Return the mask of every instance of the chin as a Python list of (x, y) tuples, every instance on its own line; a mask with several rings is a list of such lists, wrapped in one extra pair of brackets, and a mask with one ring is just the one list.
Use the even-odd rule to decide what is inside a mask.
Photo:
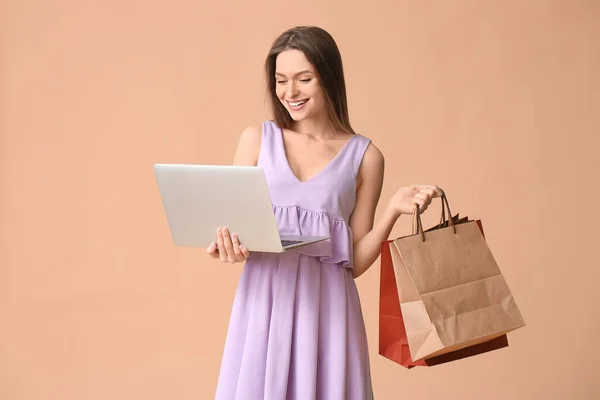
[(295, 113), (289, 113), (290, 117), (296, 122), (298, 122), (306, 119), (306, 116), (302, 115), (295, 115)]
[(287, 108), (286, 109), (288, 113), (292, 119), (293, 120), (297, 122), (305, 120), (311, 117), (312, 115), (310, 111), (306, 109), (301, 112), (296, 112), (292, 111)]

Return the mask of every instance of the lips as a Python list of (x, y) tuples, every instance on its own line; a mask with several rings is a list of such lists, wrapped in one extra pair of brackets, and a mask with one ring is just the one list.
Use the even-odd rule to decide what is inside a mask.
[(291, 110), (296, 111), (302, 109), (304, 106), (308, 101), (308, 99), (304, 100), (294, 101), (287, 101), (288, 104)]
[(288, 104), (293, 107), (298, 107), (306, 103), (309, 100), (300, 100), (302, 101), (292, 102), (288, 101)]

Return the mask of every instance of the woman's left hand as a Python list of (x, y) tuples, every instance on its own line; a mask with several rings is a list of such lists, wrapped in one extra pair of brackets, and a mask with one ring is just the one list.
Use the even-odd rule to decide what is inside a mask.
[(431, 202), (433, 198), (442, 196), (442, 190), (436, 185), (411, 185), (409, 186), (400, 188), (391, 198), (388, 204), (391, 209), (396, 215), (407, 214), (412, 214), (417, 203), (421, 213), (425, 211)]

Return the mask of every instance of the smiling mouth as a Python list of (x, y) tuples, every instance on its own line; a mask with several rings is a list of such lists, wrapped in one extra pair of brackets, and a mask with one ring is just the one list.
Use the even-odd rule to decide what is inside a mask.
[(288, 101), (288, 103), (292, 108), (296, 108), (300, 107), (305, 104), (308, 100), (301, 100), (303, 101), (292, 102)]

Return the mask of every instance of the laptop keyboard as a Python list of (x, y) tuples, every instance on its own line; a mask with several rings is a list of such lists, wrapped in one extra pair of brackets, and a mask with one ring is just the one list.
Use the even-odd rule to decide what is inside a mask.
[(281, 244), (283, 247), (300, 243), (304, 242), (300, 240), (281, 240)]

